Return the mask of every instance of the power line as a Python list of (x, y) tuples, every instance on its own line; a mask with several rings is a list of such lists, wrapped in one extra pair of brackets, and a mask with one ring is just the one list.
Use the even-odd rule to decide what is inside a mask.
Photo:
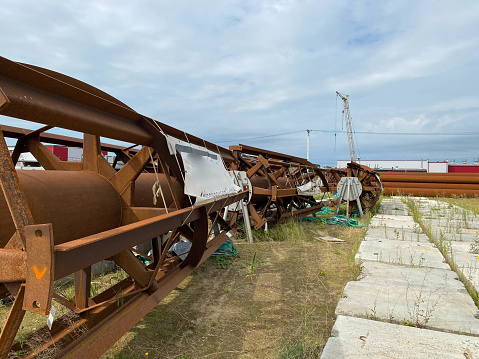
[(273, 137), (281, 136), (298, 133), (303, 133), (307, 131), (308, 130), (301, 130), (297, 131), (293, 131), (284, 133), (267, 135), (255, 137), (239, 139), (234, 139), (222, 141), (217, 141), (214, 143), (219, 143), (236, 142), (250, 140), (266, 138)]
[[(355, 135), (359, 134), (368, 135), (387, 135), (410, 136), (479, 136), (479, 132), (417, 132), (384, 132), (362, 131), (354, 131)], [(237, 143), (241, 141), (253, 140), (273, 137), (277, 137), (287, 135), (307, 132), (306, 128), (305, 130), (300, 130), (282, 133), (254, 137), (238, 139), (233, 139), (221, 141), (215, 141), (215, 143), (222, 143), (235, 142)], [(324, 130), (314, 129), (310, 132), (333, 133), (347, 133), (347, 131), (341, 130)]]
[[(361, 131), (353, 131), (357, 134), (380, 135), (409, 135), (416, 136), (414, 135), (427, 136), (478, 136), (479, 132), (438, 132), (434, 133), (428, 132), (383, 132)], [(348, 133), (345, 131), (323, 130), (309, 130), (313, 132), (333, 133), (337, 132), (342, 133)]]

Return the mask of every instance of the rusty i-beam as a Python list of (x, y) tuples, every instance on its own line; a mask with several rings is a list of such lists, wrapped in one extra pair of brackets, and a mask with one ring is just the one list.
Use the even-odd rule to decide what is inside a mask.
[[(7, 358), (10, 352), (28, 359), (48, 350), (50, 358), (98, 358), (225, 241), (232, 228), (219, 214), (223, 207), (247, 198), (247, 191), (217, 197), (196, 205), (185, 195), (184, 167), (179, 153), (170, 153), (166, 137), (171, 136), (219, 153), (227, 165), (235, 160), (230, 151), (142, 115), (108, 94), (73, 78), (45, 69), (0, 58), (0, 114), (46, 125), (35, 131), (25, 131), (3, 126), (0, 134), (0, 293), (10, 293), (15, 299), (0, 335), (0, 358)], [(70, 313), (54, 320), (51, 331), (46, 327), (30, 335), (37, 340), (25, 340), (21, 348), (15, 338), (26, 311), (43, 314), (49, 314), (52, 300), (68, 308)], [(130, 276), (94, 297), (90, 294), (91, 266), (102, 260), (112, 260)], [(61, 161), (46, 148), (44, 142), (78, 146), (78, 140), (45, 133), (54, 126), (83, 133), (83, 162)], [(20, 153), (29, 151), (46, 171), (17, 171), (14, 167)], [(55, 291), (54, 282), (69, 275), (74, 276), (75, 296), (70, 300)], [(167, 256), (168, 250), (180, 235), (192, 243), (185, 259)], [(152, 263), (146, 266), (134, 254), (131, 247), (150, 242), (153, 249)], [(101, 155), (102, 148), (115, 153), (125, 165), (118, 171)], [(128, 142), (142, 148), (130, 150), (100, 143), (100, 137)], [(164, 200), (153, 205), (147, 195), (156, 181), (164, 194)], [(4, 137), (17, 138), (15, 149), (10, 156)], [(158, 168), (158, 173), (146, 173), (145, 169), (151, 166)], [(79, 328), (85, 328), (84, 333), (76, 339)], [(213, 235), (211, 229), (216, 225), (220, 230)]]

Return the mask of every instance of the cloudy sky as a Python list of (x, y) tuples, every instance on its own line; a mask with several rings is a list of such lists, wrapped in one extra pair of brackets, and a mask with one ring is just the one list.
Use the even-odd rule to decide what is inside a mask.
[[(263, 1), (259, 0), (217, 1), (91, 1), (87, 0), (57, 1), (3, 0), (0, 10), (0, 55), (13, 60), (48, 68), (77, 78), (104, 90), (143, 114), (223, 146), (241, 143), (306, 157), (306, 130), (322, 130), (311, 132), (311, 160), (322, 165), (335, 164), (337, 159), (349, 159), (347, 137), (341, 118), (342, 103), (335, 97), (335, 90), (349, 95), (358, 157), (366, 159), (404, 159), (457, 160), (479, 158), (479, 1), (408, 1)], [(1, 123), (32, 128), (37, 126), (1, 117)], [(437, 135), (406, 136), (400, 133), (428, 133)]]

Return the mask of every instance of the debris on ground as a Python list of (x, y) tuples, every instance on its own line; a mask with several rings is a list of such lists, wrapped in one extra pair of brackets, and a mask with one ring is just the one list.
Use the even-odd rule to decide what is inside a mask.
[(316, 239), (320, 240), (333, 243), (343, 243), (347, 241), (338, 238), (327, 236), (323, 237), (319, 237)]
[(356, 219), (351, 218), (347, 218), (346, 216), (341, 215), (337, 215), (329, 218), (322, 218), (322, 221), (328, 224), (333, 225), (340, 225), (354, 227), (366, 227), (368, 226), (361, 223)]
[(327, 207), (324, 207), (320, 210), (322, 211), (317, 212), (316, 215), (320, 215), (333, 214), (334, 212), (334, 211)]
[(229, 237), (226, 242), (217, 249), (211, 256), (212, 257), (216, 257), (216, 256), (220, 257), (224, 257), (233, 256), (238, 254), (238, 251), (234, 248), (233, 241)]

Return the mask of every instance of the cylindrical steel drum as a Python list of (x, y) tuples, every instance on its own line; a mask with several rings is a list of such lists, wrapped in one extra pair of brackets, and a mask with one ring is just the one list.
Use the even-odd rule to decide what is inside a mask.
[[(96, 173), (87, 171), (37, 171), (19, 170), (17, 173), (28, 204), (36, 224), (51, 223), (53, 227), (53, 233), (55, 244), (62, 243), (117, 227), (121, 221), (121, 204), (119, 196), (113, 187), (106, 178)], [(12, 218), (3, 193), (0, 190), (0, 247), (4, 247), (15, 231)]]

